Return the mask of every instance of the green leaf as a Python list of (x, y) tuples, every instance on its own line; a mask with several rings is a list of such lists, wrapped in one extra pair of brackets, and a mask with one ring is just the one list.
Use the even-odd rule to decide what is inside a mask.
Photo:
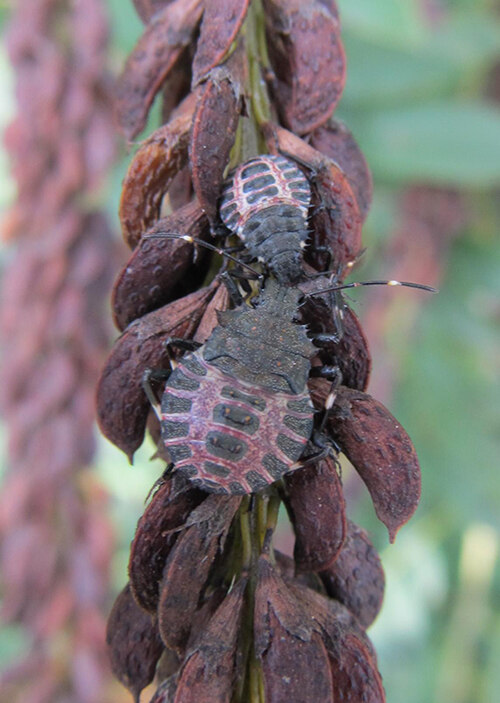
[(500, 181), (500, 109), (481, 103), (471, 103), (459, 104), (445, 102), (406, 109), (380, 111), (366, 118), (362, 127), (358, 124), (357, 137), (375, 176), (391, 181), (406, 182), (425, 180), (430, 183), (481, 188), (493, 186)]

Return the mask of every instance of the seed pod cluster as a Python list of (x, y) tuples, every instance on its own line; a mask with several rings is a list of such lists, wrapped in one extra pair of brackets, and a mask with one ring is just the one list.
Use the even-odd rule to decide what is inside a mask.
[(4, 134), (17, 195), (3, 223), (2, 235), (10, 241), (3, 274), (0, 311), (2, 358), (0, 377), (0, 405), (8, 438), (7, 463), (0, 502), (0, 567), (2, 582), (2, 624), (12, 623), (22, 632), (26, 646), (19, 650), (19, 658), (3, 662), (0, 685), (2, 700), (30, 700), (45, 703), (68, 700), (92, 703), (104, 700), (111, 679), (106, 661), (103, 634), (113, 537), (105, 492), (88, 470), (94, 455), (94, 388), (110, 339), (111, 330), (103, 303), (118, 259), (112, 232), (104, 212), (96, 207), (101, 185), (114, 157), (114, 134), (109, 79), (106, 75), (108, 27), (101, 0), (82, 0), (75, 4), (56, 0), (20, 0), (12, 5), (5, 41), (13, 69), (18, 112)]
[[(359, 320), (340, 297), (324, 290), (342, 282), (361, 250), (361, 228), (371, 200), (371, 175), (349, 130), (332, 117), (345, 79), (345, 62), (335, 1), (175, 0), (171, 2), (135, 2), (146, 29), (124, 68), (118, 92), (117, 113), (124, 135), (131, 140), (142, 130), (155, 93), (164, 94), (166, 123), (139, 145), (125, 178), (120, 213), (124, 239), (133, 251), (116, 284), (113, 296), (115, 322), (122, 333), (106, 363), (97, 391), (101, 430), (132, 459), (148, 428), (168, 465), (140, 521), (132, 544), (128, 590), (118, 600), (107, 627), (115, 674), (137, 696), (154, 677), (157, 688), (151, 703), (221, 701), (385, 701), (374, 650), (365, 632), (381, 608), (384, 585), (383, 568), (366, 533), (347, 519), (338, 452), (348, 457), (364, 481), (391, 539), (416, 509), (420, 488), (418, 463), (409, 437), (385, 408), (367, 394), (371, 358)], [(296, 537), (293, 559), (275, 552), (271, 542), (281, 501), (287, 509)], [(143, 648), (131, 667), (131, 648), (148, 631), (161, 648)], [(155, 394), (161, 407), (156, 418), (150, 408)]]

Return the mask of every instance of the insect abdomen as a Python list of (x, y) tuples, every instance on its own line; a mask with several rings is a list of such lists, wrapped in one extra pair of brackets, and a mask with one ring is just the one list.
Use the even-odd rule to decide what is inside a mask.
[(257, 491), (280, 478), (299, 459), (312, 432), (313, 414), (308, 392), (300, 394), (275, 393), (256, 388), (224, 373), (204, 360), (200, 353), (196, 352), (183, 358), (169, 378), (162, 400), (162, 437), (176, 469), (186, 475), (196, 485), (210, 492), (244, 494)]
[(311, 195), (309, 183), (295, 163), (281, 156), (262, 155), (243, 164), (234, 171), (223, 192), (220, 208), (220, 215), (223, 222), (242, 239), (252, 256), (264, 262), (282, 283), (292, 282), (298, 279), (302, 272), (302, 250), (308, 237), (307, 226), (307, 218)]

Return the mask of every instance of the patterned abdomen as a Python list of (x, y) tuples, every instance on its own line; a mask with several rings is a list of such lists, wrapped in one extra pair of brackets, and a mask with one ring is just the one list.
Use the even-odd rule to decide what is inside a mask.
[(282, 156), (262, 155), (248, 161), (238, 167), (231, 175), (223, 190), (220, 207), (220, 217), (226, 226), (240, 237), (253, 257), (265, 263), (281, 283), (295, 282), (302, 276), (302, 251), (308, 236), (307, 219), (311, 196), (310, 186), (305, 176), (294, 162)]
[(195, 352), (183, 358), (168, 380), (162, 399), (162, 437), (176, 469), (184, 474), (196, 485), (209, 492), (239, 494), (254, 492), (281, 478), (301, 456), (313, 429), (313, 411), (308, 391), (298, 394), (273, 392), (264, 390), (229, 376), (205, 360), (200, 352)]

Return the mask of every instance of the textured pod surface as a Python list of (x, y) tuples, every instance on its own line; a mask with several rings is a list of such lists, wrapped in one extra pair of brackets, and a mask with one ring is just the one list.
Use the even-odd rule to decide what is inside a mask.
[(331, 457), (325, 457), (294, 472), (285, 478), (286, 503), (294, 529), (296, 539), (294, 551), (294, 558), (298, 571), (319, 571), (328, 567), (334, 561), (342, 547), (346, 534), (345, 502), (343, 496), (342, 487), (335, 463)]
[(176, 531), (183, 528), (190, 513), (198, 507), (207, 496), (203, 492), (191, 487), (178, 477), (174, 477), (161, 482), (138, 522), (134, 538), (132, 542), (129, 566), (130, 585), (136, 601), (145, 610), (155, 614), (158, 604), (160, 583), (167, 558), (180, 533)]
[(205, 587), (216, 556), (223, 550), (227, 534), (234, 516), (241, 503), (241, 498), (218, 496), (209, 496), (202, 504), (203, 509), (212, 508), (207, 519), (198, 521), (186, 528), (171, 550), (164, 569), (160, 590), (160, 598), (158, 606), (158, 613), (160, 633), (165, 644), (180, 653), (184, 651), (192, 628), (197, 622), (195, 614), (201, 594)]
[(146, 231), (160, 219), (163, 198), (175, 177), (187, 164), (190, 131), (196, 105), (196, 94), (190, 94), (177, 109), (169, 123), (155, 131), (138, 149), (128, 169), (123, 185), (120, 203), (119, 215), (124, 239), (131, 248), (135, 246)]
[[(193, 186), (201, 206), (211, 221), (215, 220), (217, 213), (217, 202), (225, 168), (229, 160), (230, 151), (233, 144), (240, 113), (241, 101), (239, 87), (227, 70), (220, 69), (218, 73), (209, 79), (204, 86), (197, 106), (191, 133), (189, 152)], [(243, 58), (242, 53), (238, 52), (231, 59)]]
[(206, 2), (196, 51), (193, 63), (193, 86), (197, 85), (206, 78), (209, 72), (224, 61), (230, 50), (244, 21), (249, 4), (249, 0), (220, 0), (216, 2), (210, 1)]
[(144, 128), (149, 110), (156, 94), (179, 58), (185, 46), (192, 41), (193, 34), (200, 20), (203, 7), (202, 0), (176, 0), (159, 11), (149, 23), (126, 63), (117, 87), (116, 108), (118, 121), (123, 133), (128, 139), (132, 139)]
[(340, 37), (339, 19), (320, 2), (315, 0), (265, 0), (264, 5), (271, 19), (268, 25), (269, 43), (273, 68), (277, 78), (276, 95), (282, 119), (291, 130), (300, 134), (309, 132), (326, 122), (333, 112), (340, 98), (345, 82), (345, 56)]
[(208, 626), (200, 635), (187, 657), (179, 676), (174, 703), (228, 703), (232, 700), (234, 683), (243, 674), (239, 669), (237, 647), (244, 596), (247, 584), (245, 579), (240, 579), (233, 587), (210, 620)]
[[(339, 311), (342, 336), (339, 341), (325, 341), (318, 345), (318, 360), (322, 365), (337, 366), (342, 374), (342, 384), (348, 387), (364, 391), (368, 385), (371, 367), (371, 357), (368, 347), (368, 343), (356, 314), (344, 303)], [(317, 296), (306, 298), (300, 309), (301, 321), (307, 325), (311, 336), (322, 334), (331, 335), (338, 334), (334, 318), (335, 299), (330, 300), (327, 294), (325, 297)], [(329, 281), (321, 281), (321, 287), (326, 288)], [(318, 289), (316, 280), (314, 289)], [(305, 291), (305, 287), (301, 284), (301, 289)]]
[(133, 0), (133, 3), (138, 15), (145, 24), (160, 10), (163, 9), (166, 5), (171, 4), (173, 0)]
[(156, 311), (149, 313), (131, 325), (116, 342), (103, 369), (97, 388), (97, 417), (102, 433), (131, 459), (134, 453), (143, 441), (145, 428), (150, 406), (142, 388), (142, 375), (147, 368), (157, 369), (169, 367), (165, 354), (165, 342), (172, 336), (191, 339), (207, 305), (216, 289), (214, 285), (208, 288), (201, 289)]
[(347, 537), (337, 558), (331, 566), (320, 574), (329, 595), (344, 604), (357, 618), (364, 628), (368, 628), (376, 618), (382, 605), (385, 582), (384, 572), (378, 555), (366, 532), (349, 520), (348, 526)]
[(140, 693), (153, 679), (158, 661), (164, 648), (156, 624), (151, 616), (139, 607), (133, 597), (129, 583), (117, 597), (108, 620), (106, 640), (109, 649), (112, 671), (116, 676), (133, 694), (138, 701)]
[(381, 678), (377, 668), (376, 663), (365, 643), (353, 633), (349, 633), (341, 638), (339, 649), (329, 651), (334, 691), (334, 700), (343, 701), (361, 701), (365, 703), (385, 703), (386, 700)]
[[(313, 194), (313, 206), (311, 220), (313, 234), (308, 259), (317, 270), (328, 266), (332, 270), (341, 272), (348, 262), (354, 261), (361, 248), (361, 229), (362, 219), (354, 193), (346, 175), (338, 165), (326, 156), (289, 131), (277, 125), (268, 123), (265, 128), (269, 149), (273, 152), (277, 150), (297, 160), (311, 170), (310, 180)], [(326, 246), (331, 252), (331, 261), (321, 264), (324, 257), (315, 253), (318, 246)]]
[(308, 703), (312, 701), (333, 702), (331, 674), (326, 650), (319, 636), (314, 630), (312, 621), (305, 612), (302, 605), (291, 592), (267, 559), (263, 557), (259, 561), (254, 613), (254, 631), (255, 653), (261, 664), (264, 681), (266, 700), (275, 703)]
[(355, 196), (363, 221), (366, 217), (372, 200), (373, 186), (372, 176), (364, 156), (349, 130), (342, 122), (331, 119), (326, 124), (314, 130), (310, 137), (310, 142), (313, 147), (333, 160), (342, 170), (346, 174)]
[[(420, 496), (421, 480), (420, 469), (416, 453), (409, 436), (388, 410), (380, 403), (367, 394), (340, 386), (337, 392), (336, 401), (329, 415), (328, 426), (329, 432), (356, 469), (370, 492), (377, 516), (387, 526), (391, 543), (395, 539), (398, 529), (410, 519), (417, 507)], [(313, 381), (309, 385), (315, 405), (319, 407), (329, 391), (329, 383)]]
[[(124, 266), (115, 283), (112, 296), (112, 307), (116, 326), (122, 331), (131, 322), (141, 316), (166, 304), (169, 300), (176, 284), (182, 278), (184, 287), (189, 287), (185, 276), (196, 285), (197, 280), (196, 267), (190, 270), (193, 261), (194, 245), (182, 239), (164, 239), (155, 237), (150, 239), (142, 238), (125, 266)], [(168, 217), (162, 219), (146, 232), (146, 236), (166, 234), (190, 235), (195, 238), (205, 240), (209, 238), (209, 223), (199, 205), (195, 201), (186, 205)], [(200, 250), (200, 258), (204, 254)]]

